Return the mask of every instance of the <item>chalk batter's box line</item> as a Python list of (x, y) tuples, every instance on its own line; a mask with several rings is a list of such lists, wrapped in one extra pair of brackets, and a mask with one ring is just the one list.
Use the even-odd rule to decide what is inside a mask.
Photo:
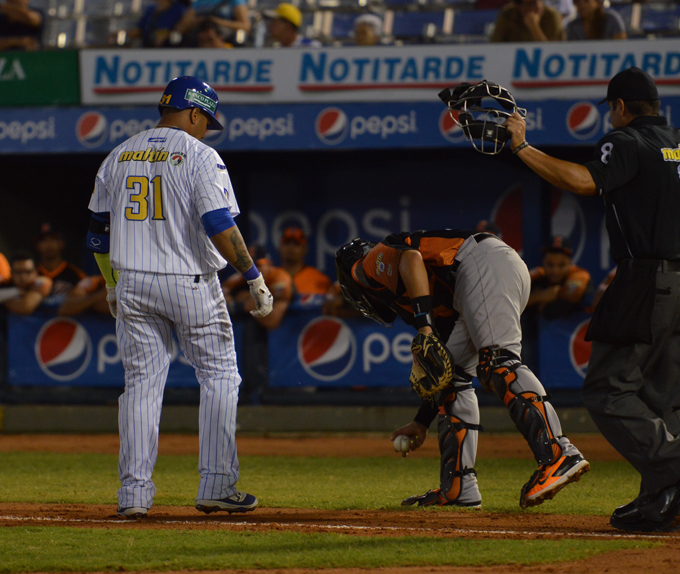
[[(533, 531), (528, 530), (482, 529), (417, 528), (413, 527), (378, 526), (342, 525), (299, 523), (258, 522), (233, 522), (209, 520), (175, 520), (153, 519), (153, 524), (192, 525), (250, 526), (278, 528), (310, 528), (334, 530), (396, 531), (425, 532), (495, 535), (511, 535), (520, 536), (524, 535), (537, 536), (587, 538), (642, 539), (650, 539), (661, 540), (675, 537), (672, 533), (655, 535), (651, 534), (588, 533), (568, 532), (555, 532)], [(72, 523), (113, 524), (133, 524), (136, 522), (119, 519), (76, 519), (56, 517), (34, 517), (0, 516), (0, 521), (26, 521)]]

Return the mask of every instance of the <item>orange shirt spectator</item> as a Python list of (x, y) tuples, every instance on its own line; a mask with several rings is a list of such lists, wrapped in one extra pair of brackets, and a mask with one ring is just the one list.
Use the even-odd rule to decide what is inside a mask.
[(6, 257), (0, 252), (0, 285), (5, 284), (9, 282), (11, 278), (11, 268), (9, 263)]
[(331, 287), (332, 282), (328, 276), (315, 268), (306, 264), (305, 260), (308, 250), (308, 243), (306, 235), (302, 229), (295, 227), (289, 227), (283, 231), (279, 250), (282, 266), (292, 277), (297, 293), (301, 295), (316, 294), (326, 294)]
[[(272, 294), (274, 301), (272, 312), (267, 316), (253, 318), (261, 325), (269, 329), (274, 329), (279, 326), (293, 297), (293, 282), (290, 274), (282, 268), (274, 266), (262, 248), (258, 246), (254, 247), (250, 246), (249, 250), (256, 265), (261, 272), (266, 285)], [(248, 313), (256, 308), (255, 302), (250, 295), (246, 280), (239, 274), (234, 274), (225, 280), (222, 284), (223, 291), (227, 302), (230, 314), (236, 316)]]
[(63, 235), (48, 223), (44, 223), (35, 241), (35, 246), (38, 257), (37, 271), (43, 276), (50, 278), (53, 283), (51, 295), (63, 299), (77, 284), (81, 280), (87, 277), (86, 273), (75, 265), (64, 260), (62, 254), (65, 248), (65, 241)]
[(11, 268), (12, 280), (13, 284), (18, 290), (18, 294), (4, 303), (7, 309), (12, 312), (19, 314), (27, 315), (34, 312), (49, 294), (52, 288), (52, 280), (47, 277), (40, 276), (37, 271), (35, 263), (31, 255), (24, 253), (16, 253), (12, 259)]
[(95, 276), (86, 277), (78, 282), (78, 283), (69, 293), (59, 309), (58, 314), (62, 316), (69, 316), (79, 314), (89, 310), (106, 315), (110, 315), (110, 311), (108, 303), (106, 300), (107, 293), (105, 279), (100, 275)]
[(583, 302), (591, 284), (591, 279), (588, 271), (573, 264), (571, 257), (573, 253), (568, 240), (560, 235), (552, 239), (551, 244), (543, 248), (543, 265), (531, 270), (532, 289), (527, 308), (535, 308), (548, 319), (553, 319), (566, 316), (572, 312), (583, 308)]

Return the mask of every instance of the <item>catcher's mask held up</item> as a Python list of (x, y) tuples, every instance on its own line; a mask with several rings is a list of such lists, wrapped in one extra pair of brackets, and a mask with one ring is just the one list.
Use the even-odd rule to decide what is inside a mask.
[(448, 88), (438, 93), (439, 97), (448, 107), (453, 119), (463, 130), (468, 141), (472, 142), (474, 148), (479, 152), (490, 155), (495, 155), (501, 152), (510, 136), (504, 124), (506, 119), (516, 112), (526, 117), (526, 109), (519, 108), (509, 91), (495, 83), (484, 80), (476, 85), (463, 83), (453, 88)]
[(337, 250), (335, 258), (337, 275), (344, 298), (365, 317), (373, 320), (386, 327), (391, 327), (396, 317), (396, 313), (385, 304), (370, 296), (370, 289), (359, 284), (353, 275), (353, 270), (359, 261), (364, 258), (375, 244), (361, 239), (357, 238)]

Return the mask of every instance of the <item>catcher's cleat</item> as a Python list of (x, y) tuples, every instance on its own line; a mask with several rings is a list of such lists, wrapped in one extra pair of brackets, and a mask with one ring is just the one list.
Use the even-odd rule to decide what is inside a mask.
[(579, 481), (581, 475), (590, 470), (590, 463), (584, 459), (581, 454), (560, 457), (555, 463), (540, 466), (522, 488), (520, 498), (520, 505), (523, 509), (541, 504), (547, 499), (551, 499), (565, 486), (570, 483)]
[(118, 507), (117, 512), (118, 516), (124, 518), (132, 520), (137, 520), (141, 518), (146, 518), (148, 514), (148, 509), (141, 507), (132, 507), (124, 508)]
[(410, 506), (417, 503), (418, 506), (456, 506), (466, 508), (472, 508), (476, 509), (481, 508), (481, 500), (472, 501), (450, 500), (446, 498), (446, 496), (441, 493), (441, 489), (437, 488), (429, 491), (421, 495), (414, 495), (402, 500), (401, 505), (404, 506)]
[(256, 497), (250, 494), (243, 492), (237, 490), (232, 496), (217, 500), (203, 499), (196, 500), (196, 509), (207, 514), (220, 511), (226, 511), (230, 514), (234, 512), (241, 513), (252, 511), (257, 507), (258, 501)]

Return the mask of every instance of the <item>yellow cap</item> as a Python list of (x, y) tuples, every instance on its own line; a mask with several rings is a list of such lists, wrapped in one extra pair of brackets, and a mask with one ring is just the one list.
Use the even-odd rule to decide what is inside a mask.
[(279, 17), (293, 24), (296, 28), (300, 28), (302, 21), (302, 15), (299, 9), (292, 4), (288, 3), (280, 3), (276, 10), (265, 15), (273, 17)]

